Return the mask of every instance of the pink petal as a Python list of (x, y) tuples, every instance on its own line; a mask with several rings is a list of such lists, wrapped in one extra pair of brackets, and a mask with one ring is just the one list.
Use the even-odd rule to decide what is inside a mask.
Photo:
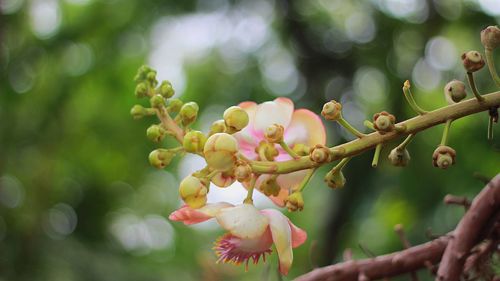
[(286, 129), (291, 122), (294, 106), (293, 102), (290, 99), (281, 97), (274, 100), (275, 101), (270, 101), (259, 104), (255, 113), (254, 127), (257, 132), (262, 132), (269, 126), (275, 124), (283, 125)]
[(300, 228), (296, 226), (288, 219), (288, 222), (291, 229), (292, 241), (292, 247), (294, 248), (298, 247), (304, 243), (307, 239), (307, 235), (306, 231), (305, 231)]
[(260, 212), (269, 218), (269, 225), (274, 243), (278, 254), (279, 260), (279, 270), (283, 275), (287, 275), (288, 271), (291, 266), (293, 261), (292, 240), (292, 233), (290, 226), (288, 222), (288, 218), (278, 211), (273, 209), (265, 209)]
[(244, 154), (244, 156), (250, 159), (256, 159), (257, 155), (255, 152), (255, 148), (258, 144), (262, 138), (261, 134), (258, 134), (254, 129), (255, 113), (257, 109), (257, 103), (248, 101), (247, 102), (243, 102), (238, 105), (246, 111), (249, 116), (249, 124), (241, 131), (234, 134), (233, 135), (237, 140), (240, 148), (240, 152)]
[(313, 146), (317, 144), (326, 144), (326, 133), (325, 128), (319, 116), (312, 112), (306, 109), (298, 109), (293, 112), (292, 119), (287, 129), (286, 129), (284, 138), (286, 143), (291, 146), (294, 144), (300, 143), (305, 144), (309, 146)]
[(221, 209), (231, 207), (234, 205), (224, 202), (218, 202), (220, 203), (207, 204), (203, 207), (198, 209), (193, 209), (186, 205), (183, 206), (169, 215), (169, 219), (173, 221), (178, 221), (182, 222), (186, 225), (196, 224), (210, 219), (214, 217)]

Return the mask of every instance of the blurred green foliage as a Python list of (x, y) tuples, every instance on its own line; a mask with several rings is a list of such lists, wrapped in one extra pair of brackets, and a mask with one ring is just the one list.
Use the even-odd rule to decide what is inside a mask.
[[(284, 95), (293, 99), (297, 106), (318, 111), (325, 101), (336, 99), (344, 104), (346, 118), (358, 127), (375, 112), (387, 110), (401, 120), (413, 116), (401, 93), (402, 82), (410, 78), (416, 98), (423, 107), (430, 109), (445, 105), (441, 88), (452, 78), (465, 80), (458, 56), (468, 49), (481, 50), (479, 31), (487, 25), (500, 24), (500, 10), (495, 0), (397, 1), (393, 0), (351, 1), (302, 0), (250, 1), (207, 0), (191, 1), (87, 0), (3, 0), (0, 6), (0, 280), (277, 280), (275, 253), (267, 265), (250, 266), (250, 272), (228, 265), (216, 264), (211, 242), (223, 232), (212, 225), (189, 227), (166, 221), (168, 214), (180, 205), (177, 195), (178, 180), (197, 165), (196, 159), (177, 160), (163, 172), (148, 166), (147, 154), (156, 147), (145, 138), (145, 131), (154, 119), (132, 120), (128, 112), (135, 103), (133, 78), (138, 67), (146, 62), (158, 69), (160, 78), (171, 80), (180, 99), (196, 101), (200, 106), (202, 115), (195, 127), (207, 130), (210, 122), (220, 118), (224, 109), (245, 100), (260, 102)], [(442, 206), (442, 197), (448, 193), (473, 197), (484, 185), (472, 175), (494, 176), (500, 169), (498, 136), (492, 143), (486, 140), (486, 113), (461, 119), (452, 125), (450, 145), (458, 151), (457, 164), (445, 172), (431, 166), (432, 151), (439, 142), (442, 128), (433, 128), (417, 136), (409, 148), (412, 159), (407, 169), (394, 168), (383, 161), (375, 171), (370, 166), (370, 153), (351, 160), (346, 171), (347, 186), (339, 191), (331, 191), (321, 182), (326, 168), (317, 173), (305, 194), (306, 206), (302, 213), (289, 214), (294, 223), (308, 231), (309, 242), (294, 251), (295, 261), (289, 279), (306, 272), (314, 266), (339, 261), (344, 248), (353, 248), (355, 259), (364, 257), (358, 243), (378, 254), (401, 249), (392, 226), (403, 222), (413, 244), (425, 241), (427, 228), (438, 234), (451, 230), (463, 213), (459, 208)], [(335, 125), (326, 124), (331, 146), (350, 138)], [(482, 93), (494, 90), (487, 71), (477, 74)], [(392, 147), (382, 150), (385, 157)]]

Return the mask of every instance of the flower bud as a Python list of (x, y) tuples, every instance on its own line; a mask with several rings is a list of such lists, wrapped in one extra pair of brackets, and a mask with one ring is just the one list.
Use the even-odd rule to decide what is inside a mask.
[(203, 151), (207, 164), (212, 168), (216, 170), (225, 171), (231, 170), (234, 166), (237, 158), (236, 155), (238, 151), (238, 142), (233, 136), (226, 133), (218, 133), (209, 137), (205, 144)]
[(167, 108), (168, 112), (172, 113), (176, 113), (179, 112), (183, 104), (183, 102), (181, 100), (177, 99), (170, 99)]
[(407, 166), (407, 165), (411, 158), (409, 153), (407, 149), (399, 149), (396, 147), (389, 153), (388, 158), (391, 164), (398, 167), (402, 167)]
[(198, 114), (199, 107), (198, 106), (195, 102), (188, 102), (183, 105), (180, 110), (179, 114), (181, 121), (181, 122), (184, 127), (188, 126), (193, 123), (196, 119)]
[(164, 97), (165, 98), (169, 98), (173, 96), (175, 92), (170, 82), (168, 81), (163, 81), (157, 90), (157, 93)]
[(202, 152), (207, 139), (205, 135), (202, 132), (193, 130), (186, 133), (183, 139), (183, 146), (186, 152), (195, 153)]
[(148, 94), (148, 87), (146, 83), (144, 82), (138, 83), (135, 89), (135, 96), (138, 98), (142, 98), (147, 96)]
[(456, 153), (455, 150), (448, 146), (440, 145), (434, 152), (432, 157), (433, 159), (433, 165), (442, 169), (446, 169), (450, 166), (454, 164), (455, 162)]
[(204, 206), (207, 202), (207, 198), (208, 188), (209, 182), (203, 180), (199, 178), (189, 175), (181, 181), (179, 188), (179, 194), (182, 199), (189, 207), (194, 208), (200, 208)]
[(134, 119), (139, 119), (147, 115), (147, 111), (143, 106), (139, 105), (134, 105), (131, 110), (130, 113)]
[(155, 142), (161, 142), (164, 138), (166, 134), (166, 132), (161, 126), (157, 125), (151, 125), (147, 130), (146, 134), (147, 134), (148, 139)]
[(477, 51), (469, 51), (467, 52), (462, 54), (461, 58), (465, 69), (466, 69), (466, 71), (470, 73), (475, 72), (479, 70), (484, 67), (485, 63), (484, 59), (483, 59), (481, 54)]
[(271, 176), (262, 182), (259, 189), (263, 193), (267, 196), (277, 196), (279, 193), (281, 189), (281, 188), (278, 184), (275, 176)]
[(252, 176), (252, 171), (253, 173), (251, 166), (247, 163), (238, 163), (234, 171), (234, 175), (237, 180), (241, 182), (249, 181)]
[(391, 114), (385, 111), (382, 111), (382, 112), (374, 114), (373, 119), (374, 128), (381, 134), (394, 130), (395, 126), (395, 117)]
[(310, 147), (304, 144), (298, 143), (299, 144), (295, 144), (292, 148), (292, 150), (300, 156), (305, 156), (310, 154)]
[(499, 47), (500, 45), (500, 28), (497, 26), (488, 26), (488, 27), (481, 31), (481, 41), (485, 49), (494, 50), (494, 49)]
[(138, 70), (138, 71), (135, 77), (134, 76), (134, 80), (137, 84), (138, 83), (142, 82), (147, 79), (147, 74), (152, 71), (153, 71), (153, 69), (146, 65), (142, 65)]
[(264, 136), (267, 141), (271, 143), (278, 143), (282, 141), (283, 141), (284, 129), (284, 127), (278, 124), (274, 124), (269, 126), (265, 129)]
[(333, 189), (337, 188), (341, 188), (345, 185), (346, 181), (346, 180), (341, 170), (337, 170), (333, 169), (325, 175), (324, 180), (327, 185), (331, 188)]
[(331, 101), (326, 103), (325, 103), (322, 110), (321, 114), (326, 120), (335, 121), (340, 119), (341, 115), (342, 105), (338, 102), (334, 100)]
[(209, 135), (210, 136), (217, 133), (222, 133), (226, 131), (226, 126), (225, 121), (221, 119), (222, 120), (217, 120), (213, 122), (210, 128)]
[(249, 121), (249, 117), (246, 111), (241, 108), (241, 107), (236, 106), (232, 106), (225, 110), (223, 117), (225, 124), (229, 129), (232, 132), (237, 132), (241, 130), (248, 125)]
[(152, 96), (150, 100), (150, 103), (153, 108), (159, 108), (165, 105), (165, 100), (161, 95), (157, 94), (153, 96)]
[(288, 209), (288, 211), (293, 212), (298, 211), (302, 211), (304, 206), (304, 202), (303, 197), (301, 192), (292, 192), (285, 200), (285, 205)]
[(171, 161), (175, 155), (175, 153), (167, 149), (157, 149), (152, 151), (149, 155), (149, 161), (152, 166), (156, 168), (161, 169), (165, 167), (170, 164)]
[(449, 82), (448, 82), (444, 88), (444, 92), (446, 100), (447, 100), (448, 104), (458, 103), (466, 97), (466, 91), (465, 84), (461, 81), (457, 80), (453, 80)]
[(263, 153), (266, 159), (261, 159), (259, 160), (265, 161), (265, 160), (269, 161), (273, 161), (275, 157), (279, 155), (279, 151), (278, 151), (273, 143), (270, 143), (265, 141), (261, 141), (257, 147), (255, 149), (255, 153), (257, 153), (260, 157), (261, 153)]
[(156, 76), (157, 72), (154, 70), (150, 70), (146, 75), (146, 79), (150, 84), (152, 87), (156, 87), (156, 86), (158, 83), (157, 79), (156, 81)]
[(323, 145), (318, 144), (311, 150), (310, 154), (310, 158), (313, 162), (318, 163), (325, 163), (331, 161), (332, 154), (329, 148)]
[(236, 179), (231, 170), (227, 172), (219, 172), (214, 175), (211, 179), (211, 182), (215, 184), (216, 186), (224, 188), (225, 187), (227, 187), (234, 183)]

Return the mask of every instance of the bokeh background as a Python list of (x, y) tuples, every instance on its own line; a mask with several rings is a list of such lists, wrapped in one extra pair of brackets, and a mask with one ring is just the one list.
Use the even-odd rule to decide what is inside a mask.
[[(177, 96), (185, 101), (196, 101), (201, 107), (200, 118), (195, 127), (206, 130), (212, 121), (219, 119), (225, 108), (246, 100), (261, 102), (283, 95), (293, 99), (298, 108), (304, 107), (318, 112), (324, 102), (335, 98), (343, 103), (346, 118), (358, 128), (377, 111), (388, 110), (402, 120), (414, 115), (404, 102), (401, 87), (404, 80), (411, 79), (416, 98), (422, 107), (430, 109), (445, 105), (442, 88), (449, 79), (465, 79), (459, 58), (462, 52), (472, 49), (482, 50), (478, 34), (486, 25), (500, 24), (500, 2), (496, 0), (375, 0), (369, 1), (313, 0), (266, 0), (244, 1), (214, 0), (156, 1), (122, 0), (1, 0), (0, 10), (0, 280), (278, 280), (276, 253), (266, 265), (252, 266), (246, 274), (243, 267), (216, 264), (211, 244), (222, 232), (213, 222), (190, 227), (168, 221), (167, 215), (180, 205), (177, 190), (178, 180), (203, 165), (203, 160), (194, 156), (176, 160), (167, 169), (159, 171), (149, 166), (146, 155), (157, 146), (146, 139), (145, 130), (155, 119), (132, 120), (128, 110), (136, 103), (147, 104), (135, 99), (133, 76), (140, 65), (148, 64), (157, 69), (159, 80), (168, 79), (173, 83)], [(439, 235), (452, 229), (464, 212), (458, 207), (443, 206), (442, 197), (448, 193), (472, 197), (483, 187), (482, 179), (494, 176), (500, 169), (499, 140), (486, 141), (487, 113), (482, 113), (453, 122), (449, 144), (458, 151), (457, 164), (445, 172), (432, 167), (431, 154), (440, 140), (442, 127), (436, 127), (418, 135), (409, 148), (412, 159), (407, 169), (394, 168), (384, 160), (376, 170), (370, 167), (372, 152), (351, 160), (345, 172), (348, 182), (343, 190), (331, 190), (323, 184), (322, 177), (330, 166), (318, 172), (305, 193), (306, 207), (302, 213), (288, 214), (296, 224), (308, 231), (309, 240), (294, 252), (296, 260), (287, 281), (318, 266), (342, 260), (343, 249), (351, 247), (356, 259), (397, 250), (403, 248), (393, 230), (394, 224), (403, 223), (412, 244), (427, 241), (426, 230)], [(245, 196), (242, 188), (236, 185), (222, 192), (218, 187), (211, 190), (209, 200), (239, 202)], [(344, 142), (352, 138), (335, 125), (328, 122), (329, 146)], [(494, 91), (494, 85), (484, 69), (477, 75), (481, 92)], [(264, 196), (258, 196), (257, 206), (272, 206)], [(383, 150), (383, 160), (396, 143)], [(428, 272), (420, 272), (422, 278), (430, 279)], [(163, 146), (175, 145), (167, 140)]]

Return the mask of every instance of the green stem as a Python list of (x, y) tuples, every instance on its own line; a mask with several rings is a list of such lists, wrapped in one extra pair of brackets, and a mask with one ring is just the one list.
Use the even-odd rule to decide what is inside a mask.
[(307, 184), (316, 170), (315, 168), (309, 170), (297, 189), (295, 190), (301, 192), (305, 189), (305, 188)]
[(343, 158), (333, 169), (332, 167), (332, 173), (334, 173), (341, 170), (352, 158), (353, 157), (345, 157), (347, 158)]
[(404, 150), (409, 143), (410, 143), (413, 138), (414, 138), (415, 134), (409, 134), (402, 143), (397, 146), (396, 148), (399, 152), (400, 151)]
[(280, 145), (292, 158), (297, 159), (301, 157), (294, 151), (282, 140), (283, 141), (279, 142)]
[(444, 145), (443, 146), (447, 144), (449, 136), (449, 132), (452, 121), (452, 119), (448, 119), (445, 124), (445, 127), (443, 132), (442, 139), (440, 145)]
[(375, 131), (374, 125), (371, 121), (367, 120), (364, 121), (364, 126), (374, 131)]
[(494, 118), (495, 117), (491, 116), (490, 115), (488, 125), (487, 138), (488, 140), (492, 140), (493, 138), (493, 126)]
[(414, 99), (411, 91), (409, 87), (409, 82), (407, 87), (406, 82), (405, 85), (403, 88), (403, 92), (405, 97), (407, 101), (410, 106), (417, 114), (422, 115), (427, 113), (427, 111), (418, 106), (418, 105)]
[(162, 124), (166, 130), (170, 131), (178, 142), (182, 144), (183, 143), (184, 133), (183, 129), (178, 126), (170, 116), (167, 111), (165, 107), (161, 106), (157, 111), (157, 115)]
[(269, 158), (268, 160), (265, 154), (265, 149), (261, 148), (259, 149), (258, 150), (258, 154), (261, 161), (269, 161)]
[(479, 102), (485, 101), (484, 100), (484, 98), (480, 95), (475, 83), (474, 77), (473, 73), (469, 72), (467, 72), (467, 75), (468, 81), (474, 95)]
[(257, 177), (253, 175), (250, 181), (250, 186), (247, 192), (247, 195), (243, 202), (244, 203), (249, 204), (253, 204), (253, 192), (254, 190)]
[(376, 146), (372, 162), (372, 167), (375, 168), (378, 166), (378, 163), (381, 150), (384, 144), (380, 143)]
[(351, 133), (355, 136), (359, 138), (366, 136), (366, 135), (360, 132), (346, 121), (341, 115), (338, 121), (338, 123), (341, 125)]
[(497, 73), (494, 62), (493, 50), (487, 49), (485, 49), (485, 56), (489, 71), (493, 79), (497, 85), (498, 86), (500, 87), (500, 78)]

